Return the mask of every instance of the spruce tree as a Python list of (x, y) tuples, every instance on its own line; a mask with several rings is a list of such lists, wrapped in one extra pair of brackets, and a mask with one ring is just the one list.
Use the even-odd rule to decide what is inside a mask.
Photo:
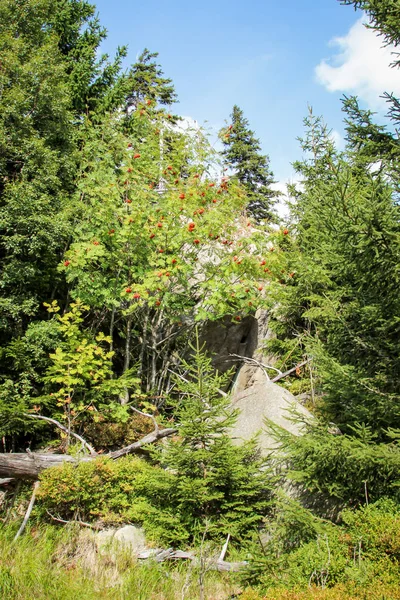
[(156, 61), (158, 54), (157, 52), (151, 53), (146, 47), (139, 57), (137, 62), (132, 67), (130, 73), (130, 81), (131, 89), (127, 101), (127, 106), (136, 108), (139, 103), (149, 100), (164, 105), (169, 105), (177, 101), (177, 98), (171, 78), (166, 78), (160, 66)]
[(273, 174), (269, 165), (269, 157), (262, 154), (259, 140), (255, 137), (254, 132), (250, 130), (248, 121), (239, 107), (235, 104), (231, 116), (231, 124), (228, 128), (221, 131), (221, 137), (224, 148), (222, 153), (227, 167), (233, 169), (235, 176), (245, 188), (249, 198), (248, 211), (257, 221), (265, 220), (271, 220), (275, 218), (273, 207), (277, 193), (270, 187), (274, 182)]
[(232, 538), (237, 541), (252, 536), (260, 525), (270, 506), (274, 477), (266, 459), (262, 457), (254, 439), (239, 445), (235, 444), (230, 435), (230, 430), (237, 418), (237, 412), (231, 406), (229, 397), (221, 395), (220, 388), (226, 384), (229, 374), (220, 375), (215, 373), (210, 359), (199, 345), (198, 335), (196, 345), (192, 346), (193, 354), (189, 363), (182, 359), (182, 368), (186, 378), (176, 377), (175, 400), (171, 401), (179, 436), (168, 441), (162, 450), (158, 449), (153, 452), (164, 468), (173, 473), (174, 481), (171, 489), (171, 481), (166, 482), (170, 488), (166, 491), (175, 515), (179, 520), (191, 541), (198, 540), (203, 536), (220, 539), (230, 533)]

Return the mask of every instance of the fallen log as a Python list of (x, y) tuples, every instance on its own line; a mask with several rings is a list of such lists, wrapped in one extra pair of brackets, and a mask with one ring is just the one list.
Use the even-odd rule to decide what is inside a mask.
[(116, 451), (101, 455), (97, 454), (93, 454), (77, 458), (67, 455), (46, 453), (34, 453), (30, 452), (24, 453), (0, 453), (0, 477), (19, 479), (37, 480), (40, 474), (43, 470), (63, 464), (65, 462), (76, 464), (93, 460), (100, 456), (106, 456), (114, 460), (126, 455), (133, 453), (140, 453), (145, 451), (144, 446), (155, 442), (162, 438), (170, 436), (178, 431), (174, 428), (166, 428), (168, 429), (157, 430), (147, 435), (138, 441)]

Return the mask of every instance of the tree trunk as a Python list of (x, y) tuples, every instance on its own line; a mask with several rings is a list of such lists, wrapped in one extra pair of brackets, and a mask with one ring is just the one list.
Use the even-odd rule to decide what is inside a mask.
[[(0, 453), (0, 477), (19, 479), (24, 479), (37, 480), (39, 476), (40, 472), (48, 468), (58, 466), (65, 462), (69, 462), (76, 465), (80, 462), (93, 460), (101, 455), (94, 455), (77, 458), (68, 455), (56, 454), (40, 454), (28, 452), (30, 453)], [(105, 456), (114, 460), (131, 453), (142, 453), (146, 452), (144, 446), (155, 442), (165, 437), (172, 435), (178, 431), (174, 427), (160, 430), (157, 429), (139, 440), (125, 447), (101, 456)]]

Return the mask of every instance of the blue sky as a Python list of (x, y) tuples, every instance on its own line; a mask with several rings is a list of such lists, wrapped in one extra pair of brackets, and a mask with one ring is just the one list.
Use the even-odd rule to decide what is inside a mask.
[(128, 63), (133, 63), (144, 47), (159, 52), (159, 60), (166, 75), (172, 78), (179, 98), (176, 113), (193, 118), (202, 124), (206, 121), (216, 129), (223, 125), (235, 103), (240, 106), (260, 141), (264, 152), (269, 155), (276, 179), (283, 183), (292, 176), (291, 162), (301, 156), (297, 139), (303, 132), (302, 120), (311, 104), (315, 114), (322, 114), (338, 140), (343, 133), (340, 99), (343, 94), (357, 93), (366, 107), (382, 111), (379, 96), (384, 90), (400, 92), (400, 74), (388, 68), (390, 53), (388, 49), (379, 51), (380, 43), (373, 32), (364, 29), (359, 21), (363, 14), (341, 5), (337, 0), (289, 0), (283, 2), (268, 0), (203, 0), (197, 3), (180, 0), (98, 0), (96, 3), (102, 24), (108, 29), (108, 38), (102, 49), (112, 55), (118, 45), (128, 44)]

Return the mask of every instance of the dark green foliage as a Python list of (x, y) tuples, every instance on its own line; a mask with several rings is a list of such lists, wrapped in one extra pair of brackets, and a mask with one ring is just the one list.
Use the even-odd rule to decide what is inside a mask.
[(334, 514), (344, 506), (353, 506), (375, 501), (384, 496), (400, 501), (399, 491), (400, 469), (399, 431), (388, 431), (388, 437), (393, 440), (389, 443), (376, 443), (376, 437), (369, 428), (359, 426), (350, 431), (350, 435), (343, 435), (333, 432), (333, 426), (310, 425), (307, 435), (296, 437), (282, 430), (274, 430), (281, 444), (282, 458), (286, 465), (288, 476), (300, 486), (300, 491), (304, 491), (306, 502), (313, 502), (317, 511), (321, 514), (329, 513), (330, 505)]
[(245, 443), (240, 446), (234, 444), (229, 434), (229, 429), (235, 421), (236, 416), (230, 407), (229, 398), (222, 396), (218, 391), (224, 384), (227, 378), (213, 373), (210, 359), (197, 347), (190, 363), (182, 361), (189, 381), (177, 380), (179, 399), (174, 405), (174, 414), (178, 424), (178, 439), (169, 442), (165, 450), (158, 455), (162, 466), (175, 473), (176, 484), (171, 492), (172, 498), (186, 530), (193, 536), (201, 537), (207, 521), (207, 534), (212, 535), (230, 533), (234, 539), (240, 539), (254, 532), (267, 510), (271, 493), (272, 476), (265, 460), (260, 457), (255, 441)]
[(235, 446), (227, 433), (236, 418), (228, 406), (229, 400), (219, 394), (218, 389), (224, 379), (212, 372), (209, 359), (196, 350), (192, 364), (183, 363), (188, 372), (189, 382), (179, 382), (179, 399), (175, 404), (175, 416), (178, 432), (177, 436), (152, 452), (153, 464), (129, 457), (114, 462), (102, 459), (79, 464), (77, 468), (67, 464), (62, 467), (45, 471), (41, 477), (41, 491), (42, 505), (52, 513), (56, 512), (64, 518), (95, 519), (114, 522), (130, 520), (142, 523), (150, 537), (163, 543), (177, 545), (200, 540), (203, 536), (220, 540), (230, 532), (233, 541), (240, 541), (255, 534), (269, 508), (273, 478), (265, 460), (261, 460), (254, 441)]
[(127, 106), (136, 108), (142, 102), (149, 100), (164, 105), (168, 105), (176, 102), (176, 95), (173, 84), (171, 79), (165, 78), (160, 66), (156, 61), (159, 53), (151, 53), (146, 47), (139, 57), (137, 62), (133, 65), (130, 72), (131, 86), (127, 101)]
[(245, 188), (250, 200), (248, 207), (249, 213), (257, 220), (274, 220), (273, 207), (277, 193), (270, 187), (274, 181), (273, 174), (269, 165), (269, 158), (261, 153), (260, 141), (255, 137), (254, 132), (250, 130), (248, 121), (239, 107), (235, 105), (231, 115), (231, 124), (228, 129), (222, 129), (221, 136), (224, 147), (222, 154), (227, 167), (233, 169), (235, 175)]
[[(355, 511), (343, 511), (343, 521), (340, 526), (335, 526), (330, 523), (308, 517), (308, 529), (304, 528), (305, 511), (293, 501), (283, 500), (278, 504), (273, 518), (267, 524), (269, 530), (273, 533), (263, 547), (263, 551), (258, 553), (250, 563), (246, 579), (263, 590), (278, 587), (283, 587), (299, 591), (311, 586), (321, 589), (341, 584), (343, 595), (321, 596), (321, 598), (331, 598), (347, 597), (344, 593), (345, 589), (351, 590), (354, 585), (361, 595), (364, 589), (381, 584), (393, 585), (398, 584), (400, 574), (398, 560), (399, 545), (398, 534), (400, 521), (399, 505), (391, 501), (384, 499)], [(292, 547), (288, 542), (292, 537), (292, 528), (303, 534)], [(350, 598), (366, 598), (371, 596), (357, 595)], [(304, 598), (301, 594), (292, 598)]]
[(353, 166), (352, 157), (337, 157), (318, 121), (312, 120), (304, 148), (310, 150), (310, 141), (315, 140), (314, 154), (309, 161), (297, 165), (298, 171), (306, 177), (303, 191), (299, 193), (294, 213), (298, 221), (296, 245), (290, 249), (294, 276), (291, 284), (277, 287), (273, 297), (280, 303), (276, 311), (280, 330), (302, 335), (303, 345), (314, 358), (313, 363), (319, 377), (319, 390), (323, 395), (322, 409), (326, 417), (347, 432), (357, 422), (370, 424), (374, 431), (384, 440), (387, 427), (399, 427), (400, 415), (397, 409), (399, 361), (399, 284), (400, 229), (399, 210), (393, 190), (380, 173), (371, 173), (359, 163)]

